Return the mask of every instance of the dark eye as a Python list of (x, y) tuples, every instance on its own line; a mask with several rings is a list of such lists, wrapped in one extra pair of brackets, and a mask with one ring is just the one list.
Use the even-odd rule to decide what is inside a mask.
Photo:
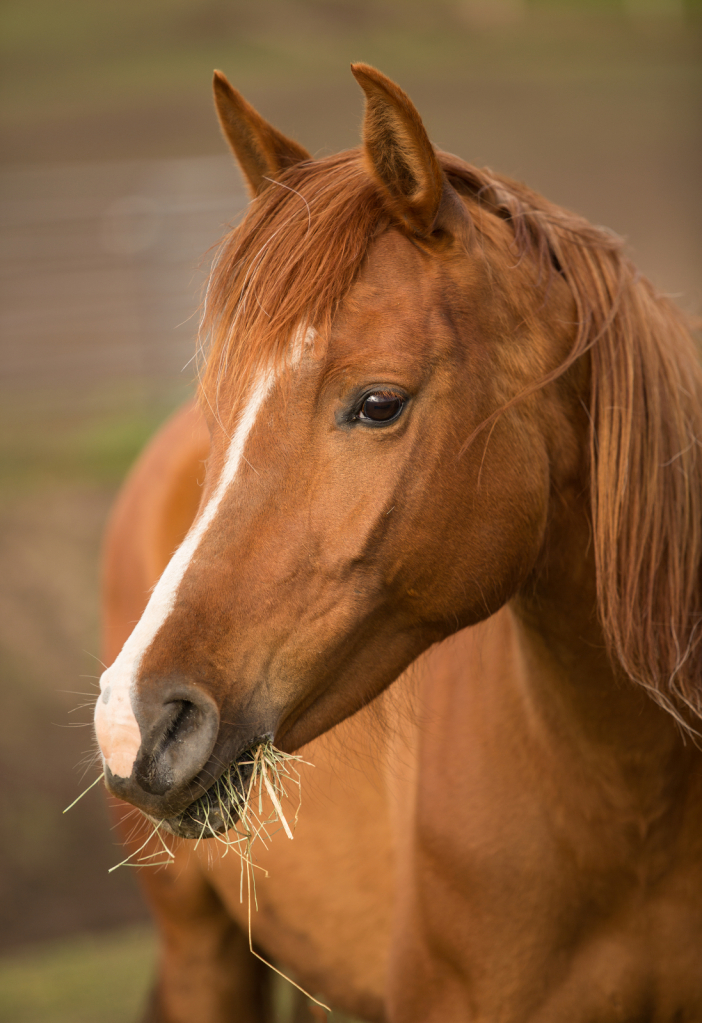
[(375, 423), (389, 423), (396, 419), (400, 414), (405, 403), (405, 397), (390, 391), (378, 391), (366, 396), (356, 418), (362, 421), (371, 421)]

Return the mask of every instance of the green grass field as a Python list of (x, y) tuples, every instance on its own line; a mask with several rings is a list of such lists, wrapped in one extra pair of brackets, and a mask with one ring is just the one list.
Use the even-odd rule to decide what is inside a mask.
[[(156, 944), (153, 934), (148, 927), (135, 927), (101, 935), (79, 937), (28, 948), (17, 954), (0, 958), (0, 1023), (136, 1023), (143, 1008), (155, 971)], [(286, 1023), (290, 1019), (291, 989), (284, 980), (274, 976), (276, 1004), (279, 1022)], [(350, 1018), (333, 1012), (328, 1023), (355, 1023)]]
[[(406, 82), (491, 83), (499, 90), (507, 81), (592, 82), (594, 74), (606, 89), (633, 75), (686, 74), (696, 58), (696, 38), (702, 0), (272, 0), (198, 0), (121, 0), (96, 4), (90, 0), (6, 0), (0, 7), (0, 57), (4, 72), (0, 117), (5, 161), (120, 157), (128, 145), (149, 156), (219, 151), (219, 133), (210, 113), (209, 83), (213, 67), (225, 70), (241, 90), (289, 120), (289, 131), (312, 122), (310, 142), (316, 145), (315, 89), (322, 85), (328, 95), (344, 95), (350, 60), (363, 60)], [(329, 118), (324, 119), (318, 136), (322, 145), (355, 144), (353, 129), (329, 134)]]
[(155, 955), (155, 943), (151, 930), (141, 927), (109, 934), (67, 939), (54, 943), (25, 949), (20, 953), (0, 959), (0, 1019), (5, 1023), (130, 1023), (137, 1018), (153, 976)]

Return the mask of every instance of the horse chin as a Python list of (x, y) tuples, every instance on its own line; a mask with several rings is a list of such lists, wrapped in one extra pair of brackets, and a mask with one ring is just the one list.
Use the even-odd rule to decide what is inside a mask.
[(168, 818), (157, 818), (149, 816), (149, 820), (157, 827), (161, 833), (169, 834), (179, 838), (198, 840), (210, 839), (224, 834), (234, 826), (230, 815), (226, 818), (218, 811), (211, 810), (207, 816), (196, 806), (205, 798), (201, 797), (179, 815)]

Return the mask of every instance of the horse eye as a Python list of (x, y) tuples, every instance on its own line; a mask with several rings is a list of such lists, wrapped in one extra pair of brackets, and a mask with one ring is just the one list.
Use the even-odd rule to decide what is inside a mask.
[(399, 416), (405, 403), (405, 399), (399, 394), (388, 391), (377, 391), (365, 398), (357, 417), (361, 421), (365, 420), (377, 423), (388, 423), (393, 421)]

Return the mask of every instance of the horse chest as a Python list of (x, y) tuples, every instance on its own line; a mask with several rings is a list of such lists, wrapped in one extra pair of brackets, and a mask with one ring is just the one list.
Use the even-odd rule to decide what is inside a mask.
[[(437, 654), (427, 673), (425, 712), (412, 847), (407, 856), (416, 883), (405, 895), (404, 922), (392, 960), (396, 967), (392, 995), (398, 1020), (466, 1019), (512, 1021), (667, 1021), (697, 1018), (702, 1009), (702, 833), (696, 810), (700, 800), (700, 758), (692, 752), (667, 786), (661, 785), (649, 799), (617, 788), (593, 773), (580, 750), (560, 761), (544, 756), (524, 737), (528, 727), (511, 703), (504, 673), (519, 668), (509, 649), (509, 630), (504, 621), (491, 623), (492, 637), (469, 637)], [(485, 658), (498, 644), (504, 654)]]

